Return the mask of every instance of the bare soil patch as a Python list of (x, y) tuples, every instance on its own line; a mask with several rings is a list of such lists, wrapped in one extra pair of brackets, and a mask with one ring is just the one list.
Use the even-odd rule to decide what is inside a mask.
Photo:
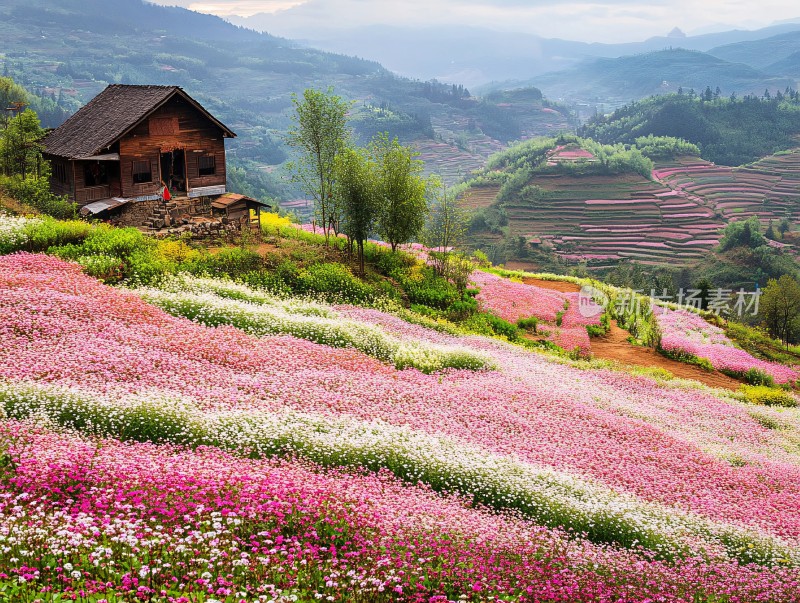
[(555, 281), (545, 280), (528, 277), (522, 279), (525, 284), (533, 285), (542, 288), (554, 290), (561, 292), (579, 292), (581, 288), (580, 286), (574, 283), (562, 281)]

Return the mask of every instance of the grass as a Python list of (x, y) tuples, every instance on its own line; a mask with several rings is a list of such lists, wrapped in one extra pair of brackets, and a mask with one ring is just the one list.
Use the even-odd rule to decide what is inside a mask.
[(740, 347), (756, 358), (786, 364), (800, 364), (800, 346), (786, 346), (778, 340), (771, 337), (763, 329), (746, 325), (741, 323), (729, 322), (724, 328), (726, 335)]

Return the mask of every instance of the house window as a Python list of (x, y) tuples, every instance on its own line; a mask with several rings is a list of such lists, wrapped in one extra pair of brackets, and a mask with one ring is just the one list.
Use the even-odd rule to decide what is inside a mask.
[(198, 167), (200, 176), (208, 176), (215, 175), (216, 172), (215, 157), (214, 155), (202, 155), (198, 157)]
[(133, 172), (133, 182), (136, 184), (153, 182), (151, 163), (150, 161), (134, 161), (132, 170)]
[(100, 186), (109, 184), (108, 173), (104, 162), (95, 161), (84, 165), (84, 183), (86, 187)]

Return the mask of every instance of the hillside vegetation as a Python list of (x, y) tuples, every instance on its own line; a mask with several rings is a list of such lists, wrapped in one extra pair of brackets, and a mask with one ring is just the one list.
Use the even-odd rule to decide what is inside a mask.
[(721, 165), (736, 166), (758, 160), (765, 156), (797, 146), (797, 137), (800, 133), (800, 94), (792, 89), (765, 97), (748, 96), (741, 98), (720, 96), (710, 88), (694, 94), (687, 90), (683, 93), (652, 97), (626, 105), (607, 116), (599, 116), (580, 128), (579, 134), (606, 144), (632, 144), (638, 137), (650, 135), (681, 138), (697, 145), (703, 158)]
[(591, 140), (568, 137), (525, 142), (491, 158), (486, 170), (468, 183), (462, 195), (467, 205), (476, 209), (471, 228), (474, 246), (491, 250), (490, 256), (495, 262), (530, 261), (529, 267), (559, 269), (546, 256), (547, 252), (556, 254), (556, 259), (569, 263), (584, 261), (595, 267), (609, 266), (626, 259), (655, 264), (692, 263), (718, 241), (717, 231), (725, 224), (704, 204), (652, 179), (653, 159), (661, 162), (686, 153), (697, 153), (697, 147), (682, 140), (651, 137), (638, 138), (633, 145), (603, 145)]

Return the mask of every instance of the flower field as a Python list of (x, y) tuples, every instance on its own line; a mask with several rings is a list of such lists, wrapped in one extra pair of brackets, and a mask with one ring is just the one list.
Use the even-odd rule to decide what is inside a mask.
[(603, 309), (596, 306), (585, 311), (586, 317), (581, 313), (579, 295), (575, 293), (563, 293), (515, 281), (482, 271), (476, 271), (471, 278), (473, 284), (480, 288), (480, 292), (476, 297), (481, 307), (510, 322), (516, 322), (521, 319), (534, 317), (542, 321), (540, 331), (547, 334), (546, 338), (567, 351), (578, 349), (583, 355), (589, 354), (591, 347), (586, 325), (599, 325)]
[(735, 347), (720, 328), (710, 324), (699, 315), (683, 310), (673, 310), (665, 308), (660, 308), (655, 314), (657, 322), (661, 330), (661, 346), (665, 351), (689, 354), (709, 360), (715, 369), (743, 373), (751, 369), (757, 369), (769, 375), (778, 383), (792, 382), (800, 379), (800, 372), (787, 366), (758, 359), (741, 349)]
[(347, 347), (356, 349), (381, 360), (390, 361), (398, 368), (412, 367), (428, 373), (449, 368), (478, 369), (495, 368), (491, 361), (479, 353), (457, 346), (442, 346), (414, 341), (405, 342), (386, 333), (379, 327), (345, 319), (334, 310), (323, 305), (310, 302), (286, 301), (227, 282), (180, 276), (162, 283), (160, 289), (141, 289), (137, 291), (145, 300), (177, 316), (182, 316), (208, 326), (231, 325), (256, 336), (285, 334), (333, 347)]
[[(377, 310), (279, 299), (224, 281), (188, 278), (137, 291), (116, 290), (82, 274), (79, 266), (46, 256), (19, 254), (0, 257), (0, 405), (3, 410), (0, 458), (0, 588), (22, 602), (64, 594), (94, 601), (422, 601), (800, 601), (800, 410), (756, 407), (721, 393), (604, 370), (587, 369), (488, 338), (438, 333)], [(428, 359), (454, 353), (482, 359), (482, 366), (398, 364), (399, 344)], [(555, 308), (555, 301), (525, 299), (521, 311)], [(562, 326), (580, 325), (581, 315), (564, 314)], [(381, 345), (362, 345), (359, 338), (378, 337)]]

